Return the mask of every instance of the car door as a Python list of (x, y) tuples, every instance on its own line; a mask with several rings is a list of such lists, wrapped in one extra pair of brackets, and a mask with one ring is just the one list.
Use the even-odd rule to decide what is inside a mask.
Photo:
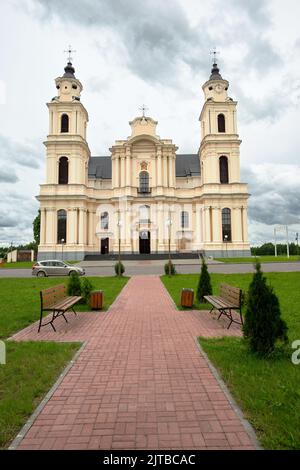
[(56, 264), (55, 269), (55, 274), (59, 276), (64, 275), (66, 275), (68, 273), (68, 269), (64, 263), (60, 261), (56, 261), (55, 264)]

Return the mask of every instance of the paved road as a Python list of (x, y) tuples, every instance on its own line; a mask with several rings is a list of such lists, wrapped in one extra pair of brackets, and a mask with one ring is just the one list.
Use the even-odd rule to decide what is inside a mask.
[[(146, 261), (128, 262), (124, 262), (127, 275), (159, 275), (163, 274), (163, 266), (165, 261), (161, 262)], [(208, 265), (209, 272), (214, 273), (246, 273), (253, 272), (254, 268), (252, 264), (248, 263), (242, 264), (213, 263)], [(262, 270), (265, 272), (300, 272), (300, 262), (291, 262), (289, 263), (268, 263), (262, 264)], [(114, 275), (113, 265), (109, 265), (108, 263), (99, 262), (98, 265), (86, 265), (85, 267), (87, 276), (105, 276)], [(18, 277), (32, 277), (30, 269), (0, 269), (0, 277), (9, 277), (13, 278)], [(175, 263), (177, 272), (182, 274), (197, 273), (200, 271), (199, 263), (191, 262), (191, 260), (186, 260), (186, 264), (179, 264)]]

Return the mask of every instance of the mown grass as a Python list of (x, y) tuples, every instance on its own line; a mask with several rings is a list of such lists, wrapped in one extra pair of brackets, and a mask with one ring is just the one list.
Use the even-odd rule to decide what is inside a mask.
[[(261, 359), (249, 352), (246, 342), (242, 339), (230, 337), (218, 339), (209, 339), (199, 338), (199, 342), (219, 371), (247, 418), (254, 427), (263, 447), (267, 449), (300, 449), (300, 365), (294, 365), (291, 361), (292, 350), (291, 345), (293, 341), (300, 338), (300, 272), (292, 273), (267, 273), (266, 276), (279, 298), (282, 314), (289, 327), (289, 345), (286, 350), (278, 352), (272, 359)], [(198, 275), (178, 275), (171, 278), (163, 276), (162, 280), (177, 305), (179, 304), (181, 287), (197, 288)], [(218, 292), (218, 286), (222, 282), (237, 286), (246, 291), (252, 278), (252, 274), (211, 274), (214, 295)]]
[[(0, 303), (1, 307), (0, 320), (0, 338), (6, 338), (9, 336), (39, 319), (40, 311), (40, 298), (39, 291), (54, 285), (68, 283), (69, 277), (57, 278), (53, 277), (49, 278), (33, 278), (0, 278)], [(89, 279), (92, 283), (95, 290), (104, 290), (104, 306), (103, 310), (107, 310), (116, 297), (127, 282), (128, 278), (124, 277), (91, 277)], [(75, 308), (80, 311), (87, 311), (91, 309), (86, 305), (77, 305)]]
[(6, 349), (7, 363), (4, 365), (0, 365), (0, 448), (7, 447), (21, 428), (53, 384), (67, 362), (71, 360), (74, 354), (81, 345), (77, 343), (28, 342), (19, 342), (6, 341)]
[(300, 256), (298, 255), (292, 255), (288, 258), (287, 256), (258, 256), (235, 258), (226, 257), (220, 258), (215, 258), (215, 260), (220, 261), (226, 263), (254, 263), (258, 260), (262, 263), (279, 262), (283, 262), (300, 261)]

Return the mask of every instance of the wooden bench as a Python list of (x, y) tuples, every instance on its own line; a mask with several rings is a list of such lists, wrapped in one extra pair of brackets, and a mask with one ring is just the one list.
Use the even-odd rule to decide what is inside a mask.
[[(218, 320), (224, 314), (230, 321), (228, 328), (229, 329), (232, 323), (243, 325), (243, 321), (241, 309), (242, 305), (242, 290), (236, 287), (231, 286), (226, 284), (220, 284), (220, 296), (203, 296), (212, 306), (210, 313), (214, 310), (218, 310), (220, 314), (219, 313)], [(233, 317), (232, 313), (238, 311), (239, 313), (240, 320)]]
[[(54, 321), (57, 317), (62, 316), (68, 324), (65, 312), (71, 308), (76, 316), (77, 314), (74, 309), (74, 305), (83, 297), (77, 296), (66, 296), (66, 286), (62, 284), (45, 289), (40, 292), (41, 309), (40, 314), (40, 319), (39, 323), (38, 332), (40, 332), (41, 327), (46, 325), (50, 323), (55, 332), (56, 330), (53, 324)], [(43, 312), (52, 312), (52, 316), (51, 320), (47, 321), (46, 323), (42, 323), (43, 317)]]

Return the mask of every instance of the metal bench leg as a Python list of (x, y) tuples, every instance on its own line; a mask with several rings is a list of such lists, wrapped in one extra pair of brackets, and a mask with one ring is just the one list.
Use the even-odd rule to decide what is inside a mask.
[(77, 317), (77, 314), (73, 307), (72, 306), (72, 310)]
[(66, 318), (64, 313), (62, 313), (63, 318), (65, 319), (66, 323), (68, 323), (68, 322), (67, 318)]
[(227, 328), (228, 329), (229, 329), (234, 320), (233, 319), (231, 310), (229, 310), (229, 316), (230, 322)]
[(38, 332), (39, 334), (42, 324), (43, 314), (42, 310), (41, 313), (39, 323)]

